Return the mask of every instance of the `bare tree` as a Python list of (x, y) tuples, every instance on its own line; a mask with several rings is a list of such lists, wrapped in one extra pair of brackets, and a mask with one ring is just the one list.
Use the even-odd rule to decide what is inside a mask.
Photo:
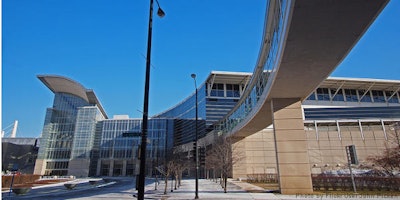
[(392, 125), (391, 126), (391, 130), (394, 130), (389, 135), (390, 138), (388, 143), (386, 143), (385, 148), (385, 149), (382, 153), (382, 154), (374, 156), (370, 156), (366, 159), (377, 167), (384, 171), (388, 174), (394, 176), (393, 172), (396, 171), (400, 171), (400, 145), (399, 122), (397, 122)]
[(165, 183), (164, 194), (167, 194), (168, 182), (168, 177), (173, 176), (175, 177), (175, 189), (176, 189), (180, 186), (181, 182), (182, 176), (183, 171), (188, 168), (189, 164), (189, 160), (185, 159), (184, 153), (185, 154), (183, 150), (179, 149), (174, 149), (169, 152), (166, 157), (164, 165), (157, 167), (157, 169), (165, 178)]
[(229, 138), (224, 137), (220, 137), (212, 147), (207, 153), (207, 163), (215, 163), (210, 165), (210, 166), (215, 168), (219, 168), (221, 172), (222, 183), (224, 190), (225, 194), (227, 191), (227, 180), (230, 175), (231, 177), (232, 170), (234, 165), (242, 159), (243, 159), (242, 153), (236, 149), (233, 148), (235, 148), (232, 144), (232, 140)]
[(167, 194), (168, 182), (168, 177), (169, 177), (174, 173), (175, 163), (175, 158), (173, 150), (169, 150), (166, 154), (164, 162), (165, 163), (161, 166), (155, 168), (164, 176), (165, 187), (164, 190), (164, 194)]
[(187, 169), (190, 165), (189, 161), (185, 155), (187, 153), (183, 150), (181, 149), (177, 149), (174, 151), (173, 158), (174, 162), (172, 168), (173, 166), (173, 174), (175, 177), (175, 189), (177, 189), (177, 187), (180, 187), (182, 176), (183, 171)]
[(391, 141), (394, 146), (400, 146), (400, 122), (395, 122), (397, 123), (394, 123), (390, 125), (389, 125), (391, 132), (389, 134), (389, 141)]
[(380, 168), (388, 174), (390, 175), (394, 175), (393, 172), (395, 171), (399, 171), (400, 169), (400, 146), (390, 147), (386, 146), (386, 148), (381, 155), (374, 156), (370, 156), (367, 158), (367, 162), (368, 161), (375, 165), (375, 166)]
[(215, 162), (216, 159), (214, 155), (213, 156), (213, 152), (212, 150), (208, 150), (206, 153), (206, 168), (210, 170), (211, 168), (212, 170), (212, 178), (216, 183), (217, 181), (217, 170), (220, 168), (217, 162)]
[(172, 173), (173, 171), (174, 161), (166, 157), (166, 161), (165, 161), (164, 165), (155, 168), (164, 176), (165, 187), (164, 190), (164, 194), (167, 194), (168, 178)]

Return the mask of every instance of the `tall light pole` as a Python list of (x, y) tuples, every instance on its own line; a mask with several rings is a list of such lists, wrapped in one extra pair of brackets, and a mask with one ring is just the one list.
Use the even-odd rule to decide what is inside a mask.
[[(148, 27), (148, 37), (147, 46), (146, 69), (145, 79), (144, 98), (143, 115), (142, 124), (142, 134), (140, 152), (140, 168), (138, 186), (138, 199), (143, 200), (144, 198), (145, 177), (146, 153), (147, 138), (148, 118), (148, 113), (149, 93), (150, 71), (151, 50), (152, 32), (152, 27), (153, 5), (153, 0), (150, 0), (150, 7)], [(165, 16), (164, 11), (160, 7), (157, 0), (158, 8), (157, 15), (161, 17)]]
[(195, 163), (196, 167), (195, 178), (195, 199), (198, 199), (198, 183), (199, 169), (198, 144), (198, 91), (196, 81), (196, 74), (191, 74), (191, 76), (194, 80), (195, 90), (195, 116), (196, 114), (195, 123), (195, 153), (196, 159)]

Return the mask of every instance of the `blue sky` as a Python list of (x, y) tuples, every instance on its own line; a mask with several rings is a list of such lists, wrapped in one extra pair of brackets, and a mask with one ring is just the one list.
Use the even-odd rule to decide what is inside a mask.
[[(35, 0), (2, 0), (2, 127), (5, 128), (16, 120), (20, 121), (17, 134), (21, 137), (38, 137), (42, 130), (46, 108), (51, 107), (54, 95), (35, 77), (40, 74), (54, 74), (68, 77), (80, 83), (88, 89), (93, 89), (110, 117), (117, 114), (126, 114), (137, 119), (142, 117), (146, 50), (149, 1), (139, 0)], [(161, 6), (166, 13), (165, 18), (154, 17), (149, 112), (152, 116), (173, 106), (195, 91), (191, 74), (196, 72), (198, 84), (202, 83), (212, 70), (227, 71), (252, 72), (258, 55), (265, 11), (265, 0), (254, 0), (250, 3), (242, 0), (219, 1), (205, 0), (159, 0)], [(392, 0), (348, 56), (332, 75), (342, 77), (358, 77), (400, 80), (400, 20), (400, 1)]]

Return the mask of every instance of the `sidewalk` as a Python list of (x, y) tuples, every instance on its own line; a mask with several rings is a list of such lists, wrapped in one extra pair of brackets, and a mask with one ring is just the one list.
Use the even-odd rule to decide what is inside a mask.
[[(279, 199), (274, 194), (270, 193), (259, 193), (266, 191), (259, 187), (246, 183), (238, 181), (229, 180), (226, 194), (220, 184), (215, 182), (211, 180), (199, 179), (199, 183), (198, 192), (199, 199), (235, 199), (241, 200), (254, 199)], [(166, 199), (170, 200), (181, 199), (194, 199), (195, 195), (195, 179), (189, 179), (187, 180), (182, 180), (181, 185), (178, 189), (171, 192), (171, 183), (169, 180), (167, 190), (167, 194), (163, 194), (165, 185), (164, 182), (160, 182), (160, 185), (158, 186), (158, 190), (154, 190), (155, 187), (154, 184), (148, 185), (146, 186), (145, 199)], [(250, 193), (245, 190), (259, 191), (256, 193)]]
[[(229, 179), (227, 193), (223, 193), (223, 188), (217, 183), (211, 180), (199, 179), (199, 191), (198, 193), (199, 199), (223, 199), (246, 200), (301, 200), (305, 199), (324, 200), (349, 199), (354, 200), (360, 199), (375, 200), (396, 200), (400, 199), (400, 196), (382, 195), (366, 195), (352, 194), (344, 195), (322, 194), (308, 194), (288, 195), (284, 195), (276, 193), (271, 193), (262, 188), (245, 182)], [(195, 195), (195, 179), (190, 179), (188, 180), (182, 180), (181, 187), (173, 192), (170, 192), (171, 188), (169, 180), (166, 196), (163, 194), (165, 185), (163, 181), (158, 187), (158, 190), (154, 190), (154, 183), (146, 186), (145, 199), (177, 200), (182, 199), (194, 199)]]

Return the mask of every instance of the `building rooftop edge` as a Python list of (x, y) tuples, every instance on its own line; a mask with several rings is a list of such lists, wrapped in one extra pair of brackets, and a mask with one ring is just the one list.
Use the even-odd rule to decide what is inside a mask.
[(108, 117), (100, 102), (92, 89), (86, 89), (82, 84), (67, 77), (59, 75), (47, 75), (41, 74), (36, 77), (41, 81), (54, 93), (58, 92), (67, 93), (80, 97), (84, 99), (88, 102), (92, 104), (96, 104), (106, 119)]
[(371, 78), (359, 78), (343, 77), (329, 77), (325, 80), (336, 80), (340, 81), (345, 80), (353, 81), (368, 82), (374, 82), (391, 83), (400, 83), (400, 80), (381, 79)]

